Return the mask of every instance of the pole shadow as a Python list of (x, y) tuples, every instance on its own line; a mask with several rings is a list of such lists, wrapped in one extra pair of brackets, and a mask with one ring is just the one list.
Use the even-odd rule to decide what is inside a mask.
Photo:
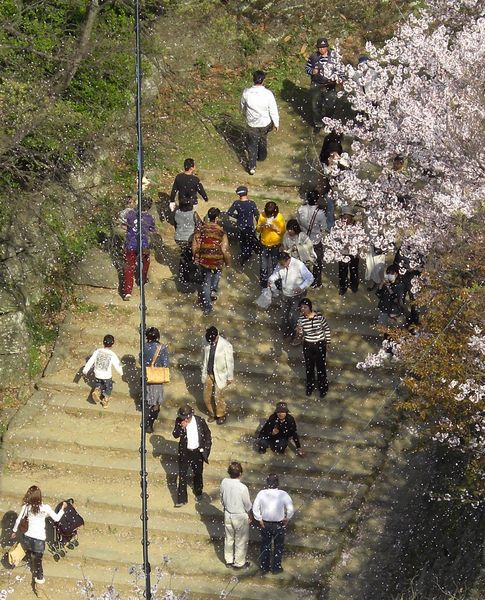
[(123, 375), (122, 380), (128, 385), (130, 397), (134, 400), (136, 410), (141, 410), (140, 398), (141, 392), (140, 386), (141, 370), (137, 365), (137, 361), (134, 355), (124, 355), (121, 359), (123, 370)]

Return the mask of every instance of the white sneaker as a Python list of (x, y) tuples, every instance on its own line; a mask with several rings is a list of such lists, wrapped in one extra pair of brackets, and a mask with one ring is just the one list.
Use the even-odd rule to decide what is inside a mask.
[(249, 170), (249, 174), (252, 175), (254, 175), (256, 171), (253, 167), (252, 169)]
[(45, 578), (40, 578), (40, 579), (36, 577), (35, 578), (35, 583), (40, 584), (44, 584), (45, 582)]
[(129, 301), (131, 298), (131, 294), (126, 294), (123, 296), (123, 300), (125, 301)]

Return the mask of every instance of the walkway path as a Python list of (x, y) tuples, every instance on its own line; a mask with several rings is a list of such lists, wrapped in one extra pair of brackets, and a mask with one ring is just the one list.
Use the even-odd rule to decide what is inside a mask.
[[(170, 348), (173, 376), (155, 433), (148, 436), (150, 557), (153, 568), (169, 558), (162, 584), (177, 590), (191, 589), (191, 598), (219, 598), (224, 589), (235, 599), (321, 598), (329, 570), (339, 556), (346, 533), (358, 517), (358, 511), (384, 459), (393, 426), (385, 404), (391, 381), (387, 373), (371, 376), (356, 369), (355, 364), (376, 347), (375, 300), (364, 290), (340, 298), (336, 289), (336, 265), (327, 268), (324, 289), (311, 292), (310, 297), (326, 314), (333, 334), (328, 360), (330, 387), (326, 400), (305, 397), (301, 348), (288, 347), (277, 330), (277, 313), (259, 311), (253, 302), (259, 293), (256, 258), (248, 271), (225, 271), (213, 317), (203, 317), (195, 305), (195, 296), (180, 294), (175, 287), (176, 250), (170, 228), (165, 222), (157, 228), (163, 242), (154, 254), (147, 294), (147, 324), (158, 326)], [(25, 489), (33, 483), (40, 485), (47, 501), (54, 505), (63, 497), (74, 497), (87, 525), (80, 533), (80, 546), (56, 563), (46, 554), (45, 565), (47, 582), (40, 591), (40, 598), (74, 599), (75, 582), (84, 576), (94, 581), (98, 590), (113, 581), (124, 591), (131, 580), (129, 566), (141, 562), (141, 538), (139, 484), (139, 415), (137, 411), (138, 297), (125, 304), (114, 289), (77, 286), (78, 307), (66, 316), (51, 360), (35, 394), (12, 421), (3, 443), (0, 511), (18, 510)], [(217, 489), (230, 460), (241, 460), (252, 498), (262, 488), (268, 471), (279, 472), (282, 487), (291, 494), (298, 509), (288, 531), (283, 575), (260, 577), (255, 565), (236, 580), (225, 567), (222, 554), (223, 524)], [(199, 364), (201, 338), (208, 324), (214, 324), (234, 345), (236, 360), (235, 384), (228, 390), (229, 419), (224, 426), (211, 425), (214, 441), (210, 464), (205, 471), (205, 490), (211, 499), (197, 505), (189, 492), (189, 503), (181, 509), (173, 509), (177, 442), (170, 436), (177, 407), (188, 400), (203, 414)], [(282, 106), (284, 128), (270, 139), (271, 156), (253, 178), (242, 172), (235, 158), (226, 153), (225, 170), (234, 172), (231, 186), (217, 178), (217, 172), (203, 174), (212, 205), (228, 207), (236, 184), (249, 183), (253, 198), (261, 205), (269, 197), (278, 199), (286, 218), (295, 212), (309, 128)], [(117, 337), (114, 349), (123, 360), (126, 374), (123, 381), (115, 377), (114, 397), (106, 410), (90, 403), (88, 387), (74, 376), (108, 331)], [(307, 457), (300, 459), (290, 449), (285, 456), (255, 454), (251, 444), (257, 427), (280, 400), (287, 401), (298, 423)], [(248, 558), (257, 562), (259, 535), (253, 530)], [(12, 598), (33, 598), (26, 579), (17, 589)]]

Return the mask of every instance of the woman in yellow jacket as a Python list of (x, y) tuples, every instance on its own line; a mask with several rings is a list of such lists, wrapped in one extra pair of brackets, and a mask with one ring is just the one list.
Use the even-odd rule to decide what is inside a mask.
[(279, 212), (279, 208), (275, 202), (271, 201), (266, 203), (263, 213), (259, 217), (256, 228), (257, 231), (260, 235), (262, 249), (260, 259), (260, 284), (262, 289), (267, 288), (269, 277), (273, 272), (277, 264), (277, 257), (285, 230), (285, 219)]

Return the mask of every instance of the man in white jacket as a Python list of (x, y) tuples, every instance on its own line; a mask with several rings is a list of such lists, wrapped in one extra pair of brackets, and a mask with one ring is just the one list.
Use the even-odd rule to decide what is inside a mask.
[(227, 417), (224, 396), (224, 389), (233, 382), (234, 368), (233, 346), (221, 336), (215, 326), (211, 326), (206, 331), (205, 337), (206, 343), (203, 348), (202, 363), (202, 375), (201, 379), (204, 386), (204, 399), (209, 415), (208, 422), (216, 421), (219, 426), (225, 423)]
[(263, 71), (258, 70), (253, 73), (253, 78), (254, 86), (244, 89), (241, 99), (241, 110), (246, 118), (248, 129), (248, 152), (249, 156), (248, 167), (249, 174), (254, 175), (256, 168), (256, 160), (263, 161), (267, 158), (267, 134), (273, 129), (278, 132), (279, 124), (279, 114), (275, 98), (272, 92), (265, 87), (263, 83), (266, 75)]
[(292, 257), (286, 252), (280, 252), (278, 256), (278, 265), (269, 279), (269, 287), (274, 295), (278, 295), (280, 288), (283, 296), (283, 312), (282, 327), (284, 337), (290, 337), (294, 335), (296, 323), (299, 317), (298, 307), (300, 302), (306, 294), (306, 290), (314, 282), (314, 277), (302, 261)]

